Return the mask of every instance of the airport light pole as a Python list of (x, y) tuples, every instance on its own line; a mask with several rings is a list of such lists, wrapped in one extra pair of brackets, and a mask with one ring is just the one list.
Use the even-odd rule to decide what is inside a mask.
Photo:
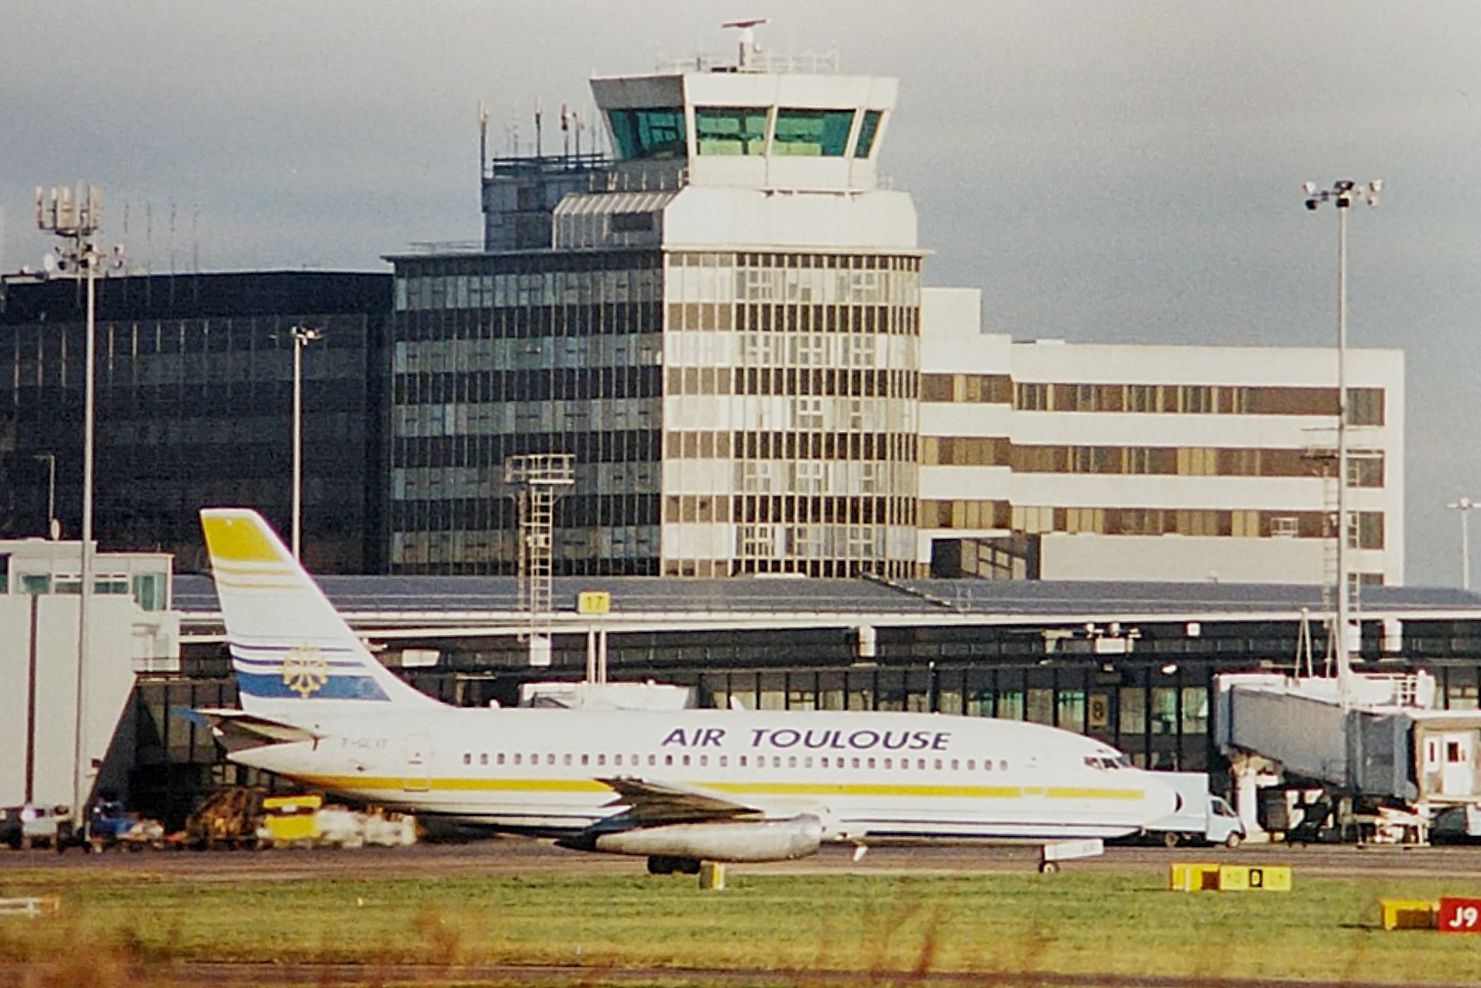
[(55, 497), (56, 459), (54, 454), (50, 453), (34, 454), (32, 458), (39, 462), (46, 461), (48, 465), (48, 493), (47, 526), (46, 537), (51, 540), (56, 540), (60, 534), (55, 512)]
[(323, 338), (323, 330), (302, 325), (294, 325), (290, 330), (293, 342), (293, 397), (292, 430), (293, 455), (291, 540), (294, 559), (301, 559), (302, 467), (302, 353), (305, 346)]
[(1461, 534), (1462, 590), (1470, 591), (1470, 558), (1468, 528), (1468, 515), (1478, 505), (1468, 497), (1461, 497), (1456, 501), (1448, 503), (1447, 508), (1458, 511), (1460, 516), (1461, 524)]
[(82, 505), (75, 705), (72, 822), (75, 829), (85, 824), (86, 771), (85, 696), (89, 634), (88, 607), (93, 588), (93, 525), (94, 473), (96, 272), (103, 258), (93, 239), (101, 225), (101, 192), (93, 185), (76, 191), (64, 186), (51, 188), (49, 195), (38, 187), (35, 195), (37, 227), (64, 240), (59, 260), (47, 259), (47, 274), (84, 279), (86, 286), (86, 304)]
[(1347, 506), (1348, 470), (1347, 426), (1348, 400), (1345, 369), (1347, 330), (1347, 214), (1354, 202), (1361, 201), (1374, 208), (1377, 204), (1383, 181), (1374, 179), (1365, 188), (1350, 180), (1338, 180), (1328, 189), (1321, 189), (1311, 181), (1303, 185), (1306, 209), (1316, 211), (1321, 203), (1333, 202), (1338, 216), (1337, 343), (1336, 362), (1337, 408), (1336, 434), (1337, 460), (1336, 551), (1337, 607), (1335, 637), (1339, 693), (1346, 706), (1350, 676), (1349, 626), (1350, 618), (1349, 531)]

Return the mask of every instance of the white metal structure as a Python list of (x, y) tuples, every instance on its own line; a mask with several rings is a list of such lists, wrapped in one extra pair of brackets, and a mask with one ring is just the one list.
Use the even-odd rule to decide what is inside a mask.
[(450, 708), (400, 682), (374, 659), (263, 520), (248, 509), (205, 509), (202, 518), (244, 709), (204, 711), (239, 763), (267, 769), (352, 798), (503, 830), (552, 837), (573, 848), (648, 856), (653, 871), (687, 870), (699, 862), (780, 860), (812, 854), (825, 841), (869, 844), (921, 840), (988, 840), (1046, 844), (1123, 835), (1173, 810), (1174, 793), (1101, 741), (1027, 722), (900, 713), (795, 713), (705, 709), (643, 711)]

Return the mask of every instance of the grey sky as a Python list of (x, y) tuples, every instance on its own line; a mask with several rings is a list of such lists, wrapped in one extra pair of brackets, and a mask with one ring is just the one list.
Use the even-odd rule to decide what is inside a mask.
[(1461, 494), (1481, 495), (1481, 457), (1471, 423), (1481, 385), (1481, 181), (1481, 5), (1472, 0), (1168, 2), (932, 0), (601, 0), (331, 0), (7, 1), (0, 23), (0, 269), (34, 263), (50, 245), (32, 229), (32, 187), (87, 180), (105, 188), (106, 234), (155, 271), (317, 268), (384, 270), (379, 258), (417, 241), (473, 241), (479, 237), (476, 114), (480, 99), (489, 105), (491, 151), (507, 151), (510, 123), (528, 145), (535, 99), (545, 104), (545, 149), (558, 148), (560, 104), (588, 105), (587, 76), (649, 72), (657, 57), (733, 51), (723, 19), (770, 16), (758, 39), (775, 52), (838, 51), (844, 71), (900, 77), (901, 100), (883, 152), (883, 171), (916, 198), (931, 283), (981, 287), (989, 329), (1014, 335), (1088, 341), (1328, 345), (1335, 336), (1335, 216), (1301, 208), (1300, 182), (1384, 178), (1384, 205), (1351, 217), (1351, 343), (1404, 348), (1408, 362), (1408, 582), (1459, 583), (1459, 520), (1442, 506)]

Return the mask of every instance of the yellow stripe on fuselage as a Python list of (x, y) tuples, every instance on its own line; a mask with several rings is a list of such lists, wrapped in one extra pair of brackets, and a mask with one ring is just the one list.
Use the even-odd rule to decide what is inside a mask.
[[(1054, 799), (1141, 801), (1146, 797), (1142, 790), (1057, 787), (1027, 790), (1016, 786), (907, 785), (785, 782), (703, 783), (693, 783), (703, 791), (741, 796), (870, 796), (980, 799), (1019, 799), (1034, 795)], [(473, 792), (612, 792), (611, 788), (593, 778), (552, 779), (488, 778), (438, 778), (424, 784), (415, 778), (416, 788), (408, 791)], [(323, 776), (296, 776), (307, 784), (333, 790), (403, 790), (407, 777)]]

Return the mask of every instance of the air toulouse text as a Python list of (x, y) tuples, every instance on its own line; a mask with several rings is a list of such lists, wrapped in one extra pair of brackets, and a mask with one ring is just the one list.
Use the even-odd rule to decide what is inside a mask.
[[(948, 751), (951, 732), (945, 731), (934, 732), (921, 730), (881, 731), (866, 729), (847, 731), (836, 729), (814, 730), (751, 728), (749, 748), (836, 750), (879, 750)], [(662, 740), (660, 747), (676, 746), (689, 748), (724, 747), (727, 730), (723, 728), (707, 727), (703, 728), (674, 728)]]

